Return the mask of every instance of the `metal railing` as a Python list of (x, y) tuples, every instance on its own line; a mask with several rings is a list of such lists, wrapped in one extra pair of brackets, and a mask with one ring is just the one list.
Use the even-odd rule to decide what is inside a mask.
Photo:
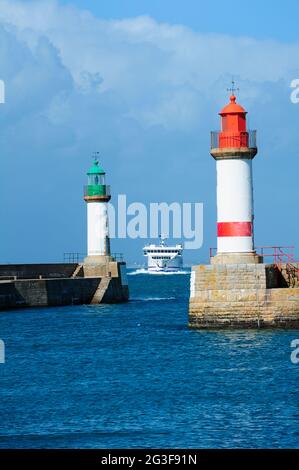
[[(294, 246), (288, 246), (270, 247), (262, 247), (261, 253), (263, 257), (272, 256), (274, 263), (276, 267), (281, 273), (286, 282), (288, 287), (299, 287), (299, 263), (294, 260)], [(273, 253), (268, 253), (264, 251), (271, 250), (275, 249)]]
[[(82, 262), (87, 255), (86, 253), (72, 252), (67, 252), (63, 254), (64, 263), (78, 263)], [(124, 261), (124, 258), (123, 253), (111, 253), (110, 257), (111, 256), (115, 261)]]
[(293, 246), (259, 246), (255, 247), (257, 253), (265, 259), (265, 258), (269, 258), (273, 260), (274, 264), (285, 263), (289, 263), (294, 261), (294, 251), (295, 247)]
[[(255, 249), (257, 254), (263, 257), (263, 258), (267, 258), (267, 262), (272, 262), (277, 265), (283, 263), (290, 263), (294, 262), (294, 252), (295, 246), (256, 246)], [(217, 250), (215, 247), (210, 247), (210, 259), (214, 256)]]
[(255, 148), (257, 147), (256, 136), (256, 130), (248, 130), (247, 132), (231, 133), (226, 134), (225, 132), (219, 131), (211, 131), (211, 149), (220, 148), (238, 148), (242, 147)]
[(67, 252), (63, 254), (64, 263), (78, 263), (82, 262), (86, 255), (85, 253), (73, 252)]
[(110, 196), (111, 194), (111, 189), (110, 185), (85, 185), (84, 188), (84, 196), (91, 196), (89, 197), (96, 196)]

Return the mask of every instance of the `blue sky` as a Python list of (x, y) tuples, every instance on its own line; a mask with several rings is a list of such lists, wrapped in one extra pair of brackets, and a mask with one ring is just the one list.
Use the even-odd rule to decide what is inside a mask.
[(298, 18), (299, 6), (297, 0), (290, 0), (285, 2), (252, 0), (248, 2), (237, 0), (216, 1), (211, 2), (199, 0), (87, 0), (63, 0), (63, 4), (74, 5), (89, 10), (99, 17), (107, 19), (123, 18), (146, 15), (151, 16), (160, 22), (165, 22), (173, 24), (183, 24), (195, 31), (209, 33), (214, 32), (227, 34), (235, 36), (251, 36), (262, 39), (273, 38), (283, 41), (298, 41)]
[[(63, 251), (85, 251), (86, 239), (85, 203), (82, 199), (82, 188), (92, 152), (99, 149), (114, 194), (125, 193), (129, 202), (185, 202), (204, 202), (204, 244), (201, 250), (186, 252), (186, 262), (206, 261), (209, 247), (215, 245), (215, 163), (209, 154), (209, 132), (219, 127), (218, 112), (228, 99), (226, 89), (233, 74), (240, 89), (238, 99), (248, 111), (249, 126), (258, 132), (259, 153), (254, 162), (255, 213), (256, 219), (255, 239), (258, 245), (297, 244), (299, 230), (295, 205), (298, 195), (298, 140), (299, 106), (290, 101), (290, 82), (299, 76), (299, 45), (297, 21), (299, 6), (295, 1), (287, 1), (283, 4), (252, 1), (246, 5), (235, 2), (163, 1), (58, 1), (46, 0), (30, 1), (0, 0), (0, 78), (6, 82), (6, 104), (0, 106), (0, 147), (1, 151), (0, 196), (1, 237), (0, 262), (60, 261)], [(141, 249), (145, 240), (114, 240), (112, 250), (124, 252), (129, 263), (142, 260)]]

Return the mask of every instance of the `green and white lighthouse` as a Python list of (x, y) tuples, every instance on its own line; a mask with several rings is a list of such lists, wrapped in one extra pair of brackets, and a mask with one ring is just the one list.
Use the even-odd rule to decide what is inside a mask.
[(108, 220), (108, 203), (111, 198), (110, 191), (110, 186), (106, 186), (106, 177), (105, 172), (100, 165), (98, 159), (94, 158), (93, 164), (89, 169), (87, 173), (88, 181), (84, 189), (84, 199), (87, 203), (87, 248), (88, 258), (94, 262), (101, 262), (102, 257), (110, 257), (109, 221)]

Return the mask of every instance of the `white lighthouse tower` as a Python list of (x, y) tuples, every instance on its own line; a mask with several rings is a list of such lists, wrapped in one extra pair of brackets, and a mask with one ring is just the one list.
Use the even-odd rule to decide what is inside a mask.
[(252, 169), (252, 161), (257, 153), (256, 138), (256, 131), (247, 131), (245, 109), (236, 102), (234, 85), (231, 90), (230, 103), (219, 113), (221, 117), (221, 132), (212, 132), (211, 139), (211, 154), (216, 161), (217, 179), (217, 255), (211, 259), (212, 264), (221, 263), (257, 263), (261, 261), (260, 257), (254, 251), (254, 230), (253, 223), (254, 219)]
[(87, 171), (88, 183), (84, 191), (84, 199), (87, 203), (87, 251), (88, 255), (84, 262), (95, 263), (104, 263), (110, 259), (110, 245), (109, 232), (108, 209), (108, 203), (111, 198), (110, 191), (110, 186), (106, 186), (105, 173), (99, 164), (99, 162), (95, 157), (92, 167)]

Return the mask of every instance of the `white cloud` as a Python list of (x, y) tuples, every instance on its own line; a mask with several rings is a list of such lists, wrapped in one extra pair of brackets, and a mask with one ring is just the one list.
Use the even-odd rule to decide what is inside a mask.
[(213, 89), (217, 99), (223, 93), (223, 89), (232, 73), (241, 77), (243, 97), (250, 99), (252, 94), (247, 90), (253, 85), (258, 88), (264, 81), (274, 82), (282, 78), (287, 78), (292, 70), (297, 67), (296, 61), (299, 51), (299, 44), (283, 44), (272, 41), (260, 41), (250, 38), (238, 38), (214, 34), (198, 34), (183, 26), (160, 24), (151, 18), (143, 17), (120, 20), (103, 21), (88, 13), (69, 6), (61, 6), (57, 1), (41, 0), (30, 2), (18, 2), (10, 0), (1, 0), (0, 18), (3, 22), (16, 28), (17, 36), (33, 47), (33, 37), (45, 36), (59, 52), (62, 62), (67, 68), (78, 86), (86, 86), (86, 76), (98, 76), (102, 78), (97, 91), (112, 90), (123, 98), (128, 107), (127, 111), (130, 116), (139, 120), (146, 125), (159, 124), (169, 128), (187, 127), (192, 126), (192, 122), (205, 117), (200, 115), (200, 94), (213, 95)]

